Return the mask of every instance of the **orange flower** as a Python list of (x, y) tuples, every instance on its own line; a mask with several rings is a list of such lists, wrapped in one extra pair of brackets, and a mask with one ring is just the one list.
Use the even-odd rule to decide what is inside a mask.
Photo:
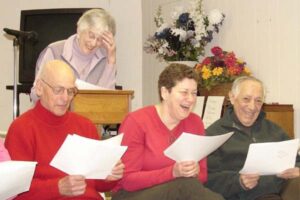
[(204, 58), (202, 62), (197, 64), (195, 67), (195, 71), (200, 75), (200, 81), (199, 85), (204, 88), (209, 89), (214, 86), (220, 84), (229, 82), (233, 82), (237, 77), (247, 75), (251, 75), (250, 68), (246, 67), (246, 63), (242, 60), (237, 58), (234, 52), (230, 52), (224, 51), (219, 47), (213, 47), (211, 50), (214, 56), (209, 56)]

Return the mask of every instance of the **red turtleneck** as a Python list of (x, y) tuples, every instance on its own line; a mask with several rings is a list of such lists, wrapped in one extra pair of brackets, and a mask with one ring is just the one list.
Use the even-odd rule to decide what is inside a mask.
[[(65, 199), (66, 197), (60, 195), (58, 189), (58, 180), (67, 175), (67, 174), (49, 165), (52, 159), (64, 141), (68, 134), (75, 134), (94, 139), (99, 139), (96, 128), (89, 120), (72, 112), (68, 112), (62, 116), (56, 116), (43, 107), (40, 102), (37, 102), (35, 107), (22, 115), (13, 122), (9, 128), (5, 142), (6, 147), (11, 155), (12, 160), (38, 161), (38, 162), (34, 176), (31, 185), (30, 190), (16, 197), (16, 199), (46, 200), (49, 199)], [(75, 198), (66, 198), (69, 199), (101, 199), (103, 198), (97, 193), (109, 190), (117, 183), (115, 182), (108, 182), (101, 180), (87, 180), (87, 188), (84, 194)]]

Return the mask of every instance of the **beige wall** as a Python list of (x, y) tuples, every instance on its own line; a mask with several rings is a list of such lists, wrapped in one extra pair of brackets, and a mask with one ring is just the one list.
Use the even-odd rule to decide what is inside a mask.
[(300, 137), (300, 67), (299, 63), (300, 59), (300, 1), (296, 0), (272, 0), (272, 4), (269, 0), (254, 0), (250, 1), (242, 0), (210, 0), (206, 7), (211, 8), (217, 7), (223, 10), (227, 16), (224, 26), (221, 30), (221, 33), (213, 43), (219, 44), (226, 49), (235, 51), (237, 55), (246, 60), (254, 75), (261, 79), (265, 84), (267, 88), (267, 97), (266, 102), (270, 103), (275, 102), (283, 104), (293, 104), (295, 112), (294, 117), (296, 136)]
[[(135, 109), (142, 106), (142, 37), (142, 31), (140, 27), (142, 23), (141, 8), (141, 0), (128, 0), (124, 1), (118, 0), (88, 0), (84, 1), (80, 0), (46, 0), (42, 1), (38, 0), (11, 0), (9, 4), (0, 1), (0, 27), (1, 31), (6, 27), (19, 30), (20, 10), (50, 8), (65, 8), (88, 7), (102, 7), (110, 11), (112, 15), (116, 18), (117, 28), (116, 43), (117, 41), (117, 67), (118, 65), (117, 83), (123, 86), (124, 89), (131, 89), (135, 91), (135, 97), (132, 103), (132, 108)], [(13, 92), (5, 89), (6, 85), (13, 85), (13, 51), (12, 40), (5, 37), (3, 33), (0, 38), (1, 65), (0, 82), (0, 134), (7, 131), (9, 125), (13, 118)], [(20, 104), (21, 112), (25, 111), (31, 106), (28, 95), (23, 94), (21, 95)]]
[[(205, 0), (204, 5), (207, 12), (212, 9), (217, 8), (223, 11), (226, 15), (224, 23), (220, 30), (219, 34), (215, 36), (213, 41), (206, 49), (207, 54), (210, 54), (210, 48), (217, 44), (225, 50), (234, 51), (237, 56), (245, 60), (255, 76), (259, 78), (265, 83), (267, 90), (267, 103), (276, 102), (283, 104), (293, 104), (295, 111), (295, 130), (296, 136), (300, 137), (300, 45), (300, 1), (298, 0), (234, 0)], [(182, 0), (153, 0), (147, 8), (155, 10), (158, 5), (162, 5), (163, 13), (166, 17), (175, 6), (189, 2)], [(153, 66), (159, 65), (152, 55), (144, 55), (144, 68), (150, 68), (156, 78), (161, 69)], [(146, 11), (153, 16), (142, 25), (148, 27), (146, 35), (153, 34), (155, 29), (153, 19), (154, 11)], [(152, 95), (148, 94), (148, 96), (156, 95), (156, 88), (152, 88)]]

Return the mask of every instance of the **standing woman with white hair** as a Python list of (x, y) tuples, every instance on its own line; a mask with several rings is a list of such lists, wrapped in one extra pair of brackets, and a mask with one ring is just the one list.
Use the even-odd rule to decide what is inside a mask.
[[(103, 9), (90, 9), (83, 14), (79, 19), (77, 23), (77, 33), (64, 40), (55, 42), (50, 44), (40, 53), (36, 66), (36, 76), (39, 70), (47, 61), (56, 59), (63, 60), (71, 66), (77, 78), (79, 79), (98, 86), (109, 89), (114, 89), (116, 81), (116, 46), (114, 38), (116, 30), (115, 20), (108, 12)], [(32, 99), (35, 101), (36, 98), (34, 94), (34, 89), (32, 89), (31, 94)]]

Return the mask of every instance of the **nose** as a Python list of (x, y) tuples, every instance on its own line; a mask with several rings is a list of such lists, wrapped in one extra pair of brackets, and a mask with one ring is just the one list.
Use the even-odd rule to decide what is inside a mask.
[(187, 98), (188, 101), (191, 102), (195, 102), (196, 98), (195, 94), (193, 93), (188, 93)]
[(249, 109), (254, 110), (256, 107), (255, 101), (253, 100), (249, 102), (248, 107)]
[(61, 99), (65, 102), (69, 100), (70, 96), (69, 96), (66, 88), (61, 95)]
[(91, 43), (90, 43), (93, 47), (97, 46), (99, 39), (97, 38), (93, 38), (92, 40), (91, 38)]

